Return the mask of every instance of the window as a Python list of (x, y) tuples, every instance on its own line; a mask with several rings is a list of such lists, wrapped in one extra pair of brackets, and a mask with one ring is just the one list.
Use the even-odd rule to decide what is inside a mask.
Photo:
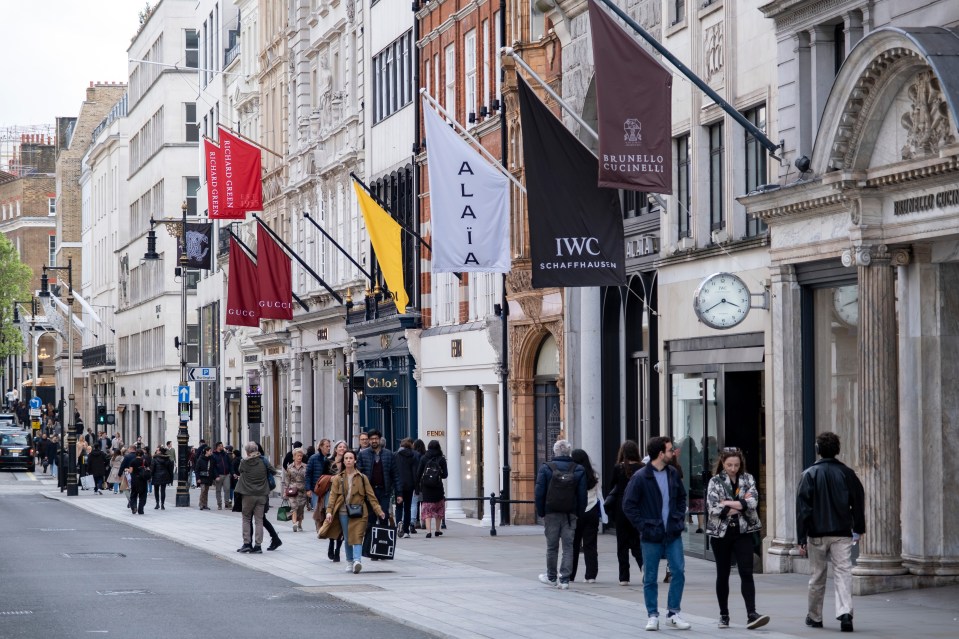
[[(195, 364), (199, 364), (199, 349), (200, 327), (196, 324), (187, 324), (187, 347), (186, 349), (187, 363)], [(196, 271), (188, 271), (188, 275), (194, 273), (199, 273)]]
[[(502, 95), (502, 56), (497, 53), (494, 57), (496, 66), (495, 69), (496, 93), (493, 99), (499, 100)], [(498, 12), (494, 14), (494, 33), (495, 41), (493, 44), (493, 50), (498, 51), (502, 41), (502, 32), (500, 19), (500, 15)]]
[(48, 258), (47, 265), (56, 265), (57, 242), (55, 234), (50, 234), (48, 241)]
[(444, 70), (445, 82), (445, 97), (444, 106), (450, 115), (455, 118), (456, 113), (455, 108), (455, 91), (456, 87), (455, 58), (455, 45), (450, 44), (445, 50), (445, 66)]
[(724, 153), (723, 138), (723, 123), (718, 123), (708, 127), (709, 149), (709, 194), (710, 230), (723, 229), (725, 222), (723, 199), (723, 157)]
[(674, 25), (684, 21), (685, 17), (685, 8), (686, 0), (670, 0), (670, 24)]
[(490, 75), (489, 52), (489, 20), (484, 20), (482, 24), (482, 38), (480, 50), (480, 59), (483, 71), (482, 80), (482, 106), (490, 107)]
[(187, 203), (187, 216), (196, 216), (198, 213), (198, 199), (197, 195), (199, 190), (200, 182), (199, 177), (186, 177), (186, 195), (185, 199)]
[[(759, 140), (748, 131), (745, 131), (745, 192), (749, 193), (755, 190), (767, 180), (767, 167), (765, 151)], [(761, 131), (765, 132), (766, 126), (766, 109), (765, 104), (744, 112), (746, 119)], [(750, 237), (762, 234), (767, 230), (764, 221), (747, 215), (746, 224), (746, 236)]]
[(634, 218), (649, 213), (648, 198), (646, 193), (628, 190), (622, 190), (623, 212), (624, 219)]
[(675, 146), (677, 181), (678, 229), (678, 239), (691, 237), (690, 220), (690, 143), (690, 136), (687, 134), (676, 138)]
[(56, 216), (56, 197), (48, 197), (48, 216)]
[[(428, 90), (426, 91), (431, 92), (431, 59), (427, 56), (426, 60), (424, 61), (424, 65), (423, 86)], [(431, 94), (431, 97), (435, 97)]]
[(197, 114), (196, 103), (185, 103), (185, 140), (188, 142), (199, 142), (199, 129), (197, 119)]
[(412, 41), (412, 32), (407, 32), (374, 57), (372, 67), (374, 76), (373, 81), (374, 97), (373, 95), (374, 124), (388, 117), (411, 102), (413, 93), (412, 80), (412, 58), (410, 52)]
[(468, 120), (475, 121), (477, 112), (476, 101), (477, 94), (476, 77), (477, 66), (476, 62), (476, 31), (474, 28), (464, 36), (464, 73), (465, 97), (464, 112)]
[(199, 68), (199, 36), (197, 30), (187, 29), (185, 32), (185, 66), (191, 68)]
[(531, 0), (530, 5), (530, 41), (534, 42), (540, 39), (545, 34), (545, 16), (542, 10), (540, 9), (538, 0)]

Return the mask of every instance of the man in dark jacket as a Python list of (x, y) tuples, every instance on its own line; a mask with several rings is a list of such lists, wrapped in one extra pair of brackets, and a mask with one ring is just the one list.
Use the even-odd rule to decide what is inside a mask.
[(816, 628), (823, 627), (822, 612), (828, 566), (826, 560), (828, 555), (833, 567), (835, 582), (835, 598), (836, 614), (843, 632), (853, 632), (852, 579), (851, 551), (854, 544), (865, 531), (864, 489), (855, 472), (836, 459), (840, 451), (840, 439), (834, 432), (822, 432), (816, 438), (816, 449), (821, 459), (805, 470), (800, 480), (797, 497), (797, 536), (801, 554), (808, 555), (811, 564), (806, 625)]
[(88, 454), (87, 465), (87, 469), (94, 479), (94, 494), (102, 494), (100, 489), (108, 472), (109, 462), (107, 455), (99, 448), (95, 448)]
[[(393, 452), (386, 448), (379, 431), (374, 429), (367, 432), (370, 446), (359, 451), (356, 464), (359, 471), (364, 473), (370, 481), (371, 485), (384, 513), (390, 514), (391, 495), (396, 495), (396, 501), (398, 505), (402, 503), (402, 499), (397, 480), (397, 469), (395, 465)], [(370, 508), (370, 517), (371, 521), (375, 519), (376, 513)]]
[(216, 469), (216, 476), (214, 480), (215, 490), (215, 495), (219, 510), (223, 509), (225, 500), (227, 509), (232, 509), (232, 503), (230, 497), (230, 485), (229, 481), (232, 467), (232, 460), (230, 455), (226, 451), (222, 442), (216, 442), (212, 456), (213, 463)]
[[(312, 508), (318, 508), (318, 499), (313, 490), (318, 479), (324, 474), (328, 474), (329, 456), (331, 445), (330, 439), (324, 438), (317, 444), (316, 451), (308, 459), (305, 477), (305, 483), (307, 495), (311, 502)], [(322, 524), (318, 519), (316, 523), (317, 532)]]
[[(539, 579), (542, 583), (568, 590), (573, 560), (573, 544), (577, 518), (585, 512), (587, 493), (585, 473), (584, 468), (571, 460), (571, 443), (566, 440), (557, 440), (553, 446), (553, 459), (539, 468), (535, 486), (535, 505), (538, 516), (544, 519), (544, 531), (547, 541), (547, 552), (546, 556), (547, 572), (539, 575)], [(558, 481), (550, 487), (555, 473), (566, 477), (571, 471), (574, 487), (561, 488)], [(557, 576), (557, 568), (560, 540), (562, 544), (563, 558)]]
[(201, 489), (199, 501), (199, 510), (211, 510), (208, 506), (208, 493), (216, 478), (217, 474), (217, 468), (213, 456), (213, 449), (208, 446), (202, 445), (197, 449), (196, 464), (196, 473), (197, 483)]
[(172, 459), (169, 456), (168, 451), (165, 447), (161, 446), (151, 460), (152, 478), (152, 482), (155, 500), (155, 509), (165, 509), (165, 504), (166, 486), (173, 482), (173, 472), (174, 468)]
[(657, 579), (660, 561), (665, 557), (671, 577), (667, 600), (668, 612), (667, 626), (676, 629), (689, 629), (691, 625), (679, 616), (684, 585), (684, 555), (681, 535), (684, 530), (687, 505), (687, 494), (679, 474), (672, 464), (674, 453), (672, 440), (668, 437), (652, 437), (647, 444), (648, 464), (634, 473), (627, 486), (623, 502), (623, 512), (640, 534), (644, 576), (644, 597), (648, 615), (646, 630), (659, 630), (658, 588)]

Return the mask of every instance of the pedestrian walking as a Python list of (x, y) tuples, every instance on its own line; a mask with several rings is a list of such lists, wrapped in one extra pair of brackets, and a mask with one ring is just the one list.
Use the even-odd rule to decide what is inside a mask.
[(207, 446), (202, 446), (197, 449), (195, 472), (196, 474), (196, 481), (200, 488), (199, 510), (210, 510), (208, 503), (208, 498), (210, 487), (213, 486), (216, 476), (217, 469), (213, 455), (213, 449)]
[(151, 461), (153, 491), (155, 499), (155, 509), (165, 509), (165, 503), (166, 489), (167, 485), (172, 483), (173, 477), (173, 461), (169, 456), (166, 447), (160, 446)]
[[(327, 473), (330, 477), (330, 486), (323, 498), (323, 502), (314, 512), (314, 519), (318, 519), (317, 532), (319, 537), (319, 531), (325, 521), (325, 517), (329, 510), (330, 492), (335, 478), (344, 470), (343, 457), (348, 450), (348, 446), (345, 440), (339, 440), (334, 447), (326, 467)], [(343, 536), (335, 538), (329, 538), (328, 557), (333, 563), (341, 561), (341, 549), (343, 541)]]
[(396, 502), (398, 506), (403, 502), (397, 487), (397, 473), (393, 451), (385, 447), (380, 431), (373, 429), (366, 432), (370, 446), (359, 451), (356, 459), (357, 467), (369, 479), (381, 508), (386, 513), (390, 513), (392, 496), (396, 494)]
[(49, 469), (51, 476), (55, 478), (59, 476), (58, 475), (59, 436), (54, 435), (48, 439), (44, 453), (45, 457), (45, 464)]
[(621, 444), (613, 470), (610, 493), (606, 498), (607, 511), (614, 520), (616, 541), (619, 585), (628, 586), (630, 582), (630, 556), (631, 554), (642, 571), (643, 559), (639, 533), (622, 511), (623, 498), (629, 481), (634, 473), (645, 465), (642, 463), (638, 444), (630, 439)]
[(145, 465), (144, 458), (145, 460), (144, 450), (140, 449), (136, 451), (134, 460), (130, 465), (131, 473), (130, 486), (131, 490), (130, 495), (129, 502), (132, 513), (143, 515), (148, 490), (147, 487), (150, 477), (150, 472), (149, 467)]
[(308, 498), (306, 490), (306, 472), (307, 466), (303, 463), (304, 451), (301, 446), (292, 451), (293, 461), (285, 467), (282, 489), (284, 497), (289, 503), (291, 516), (293, 524), (293, 532), (302, 531), (302, 523)]
[[(250, 441), (244, 447), (246, 458), (241, 461), (239, 468), (239, 478), (236, 491), (242, 495), (242, 528), (243, 544), (236, 552), (262, 554), (261, 548), (264, 526), (264, 513), (270, 491), (267, 474), (276, 474), (275, 468), (262, 456), (258, 443)], [(255, 535), (252, 529), (255, 525)]]
[(214, 446), (214, 451), (212, 454), (212, 463), (215, 469), (215, 475), (213, 482), (215, 496), (219, 510), (224, 509), (224, 501), (227, 509), (232, 507), (230, 496), (229, 486), (232, 464), (230, 456), (226, 451), (222, 442), (216, 442)]
[(574, 449), (571, 454), (571, 460), (583, 468), (585, 477), (587, 492), (584, 512), (581, 516), (577, 517), (573, 543), (573, 559), (569, 581), (574, 583), (578, 568), (579, 557), (583, 555), (585, 566), (585, 583), (595, 583), (598, 572), (598, 553), (597, 540), (600, 521), (600, 501), (601, 497), (599, 477), (593, 468), (589, 457), (585, 450), (579, 449)]
[(379, 503), (369, 479), (356, 468), (356, 454), (348, 450), (343, 457), (344, 469), (332, 483), (329, 504), (323, 526), (318, 534), (319, 538), (336, 539), (343, 533), (346, 541), (347, 571), (356, 574), (362, 570), (362, 546), (367, 527), (368, 517), (367, 503), (380, 519), (386, 519), (386, 514)]
[(805, 622), (808, 627), (823, 628), (822, 612), (828, 568), (827, 558), (832, 565), (835, 582), (835, 611), (842, 632), (853, 632), (852, 577), (851, 548), (865, 532), (864, 491), (862, 484), (854, 471), (836, 459), (841, 449), (840, 438), (833, 432), (823, 432), (816, 436), (815, 448), (820, 459), (803, 472), (798, 489), (796, 510), (798, 543), (801, 555), (809, 557), (811, 572), (808, 589), (808, 611)]
[[(411, 534), (417, 534), (417, 528), (423, 528), (422, 518), (420, 514), (420, 510), (421, 496), (418, 489), (414, 488), (413, 499), (411, 506), (411, 512), (414, 526), (410, 530)], [(420, 460), (426, 455), (426, 443), (421, 439), (416, 439), (413, 443), (413, 450)]]
[[(585, 511), (587, 496), (585, 470), (571, 459), (572, 448), (568, 440), (560, 439), (553, 444), (553, 460), (540, 466), (535, 485), (535, 507), (538, 516), (544, 520), (544, 533), (547, 539), (546, 572), (538, 576), (541, 583), (568, 590), (573, 560), (573, 544), (577, 519)], [(563, 557), (557, 572), (560, 543), (562, 543)]]
[(89, 474), (88, 469), (88, 456), (92, 449), (90, 445), (84, 442), (78, 444), (77, 471), (77, 479), (80, 490), (86, 490), (86, 488), (83, 484), (83, 478)]
[(395, 456), (395, 463), (397, 470), (397, 488), (402, 500), (397, 509), (401, 535), (406, 538), (410, 538), (410, 532), (414, 529), (412, 521), (412, 505), (417, 473), (420, 459), (418, 454), (413, 449), (413, 439), (405, 438), (400, 442), (400, 447)]
[(110, 470), (107, 478), (107, 482), (115, 494), (119, 494), (120, 476), (120, 469), (123, 459), (123, 455), (120, 450), (115, 448), (112, 452), (110, 460)]
[(94, 494), (102, 494), (101, 491), (104, 481), (108, 474), (108, 459), (106, 454), (99, 446), (89, 451), (87, 458), (87, 464), (89, 473), (93, 476), (94, 484)]
[(714, 475), (709, 481), (706, 493), (706, 507), (708, 515), (706, 533), (710, 538), (716, 566), (716, 592), (720, 611), (719, 628), (728, 628), (730, 623), (728, 603), (731, 567), (734, 557), (741, 582), (741, 591), (747, 610), (747, 629), (756, 629), (769, 623), (769, 617), (756, 612), (756, 596), (753, 574), (754, 537), (761, 530), (761, 522), (757, 512), (759, 497), (756, 481), (746, 470), (745, 458), (738, 448), (731, 447), (721, 450)]
[(673, 446), (671, 437), (652, 437), (647, 444), (648, 464), (634, 473), (627, 486), (623, 501), (623, 512), (640, 534), (644, 567), (644, 599), (648, 617), (646, 631), (659, 630), (658, 584), (657, 579), (660, 561), (664, 558), (672, 575), (667, 596), (667, 625), (674, 629), (688, 629), (692, 626), (680, 617), (682, 596), (685, 582), (682, 533), (685, 529), (687, 495), (677, 470), (672, 466)]
[(425, 538), (429, 539), (435, 534), (438, 538), (443, 534), (440, 528), (440, 523), (445, 516), (445, 491), (443, 481), (448, 475), (447, 460), (443, 454), (439, 441), (434, 439), (429, 442), (426, 453), (421, 459), (416, 474), (417, 480), (414, 487), (420, 494), (420, 509), (426, 532)]
[(311, 509), (314, 513), (313, 518), (316, 532), (320, 529), (322, 516), (318, 514), (317, 508), (322, 508), (323, 504), (318, 503), (319, 499), (313, 490), (321, 476), (327, 473), (331, 443), (329, 439), (324, 438), (318, 442), (315, 452), (307, 458), (307, 467), (304, 481), (305, 483), (307, 496), (310, 502)]

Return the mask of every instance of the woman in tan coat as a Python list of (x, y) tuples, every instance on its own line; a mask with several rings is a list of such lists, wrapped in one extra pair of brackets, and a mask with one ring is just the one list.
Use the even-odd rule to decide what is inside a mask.
[[(342, 531), (346, 530), (347, 572), (358, 573), (362, 570), (362, 546), (368, 522), (367, 503), (373, 506), (376, 515), (385, 520), (385, 515), (366, 476), (356, 469), (356, 457), (354, 452), (348, 450), (343, 456), (343, 470), (332, 482), (328, 507), (326, 512), (325, 521), (318, 534), (318, 538), (337, 539)], [(349, 517), (347, 505), (359, 506), (360, 517)]]

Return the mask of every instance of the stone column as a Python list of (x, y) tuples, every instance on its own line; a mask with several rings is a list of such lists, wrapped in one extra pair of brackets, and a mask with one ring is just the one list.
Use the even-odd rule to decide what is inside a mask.
[(905, 574), (901, 556), (900, 510), (901, 506), (898, 394), (897, 332), (895, 298), (895, 272), (891, 265), (891, 256), (885, 245), (874, 247), (857, 247), (855, 254), (859, 283), (859, 416), (860, 444), (858, 473), (865, 490), (866, 533), (860, 542), (861, 551), (854, 573), (854, 590), (858, 595), (888, 590), (888, 577)]
[(793, 265), (771, 268), (772, 281), (770, 302), (772, 323), (771, 354), (772, 422), (767, 441), (767, 457), (773, 461), (767, 474), (767, 485), (771, 486), (765, 534), (770, 547), (764, 558), (764, 571), (770, 573), (791, 572), (792, 558), (799, 555), (796, 543), (796, 492), (802, 471), (803, 454), (801, 306), (801, 292)]
[[(491, 384), (481, 386), (483, 394), (483, 472), (482, 476), (483, 484), (482, 496), (487, 497), (492, 493), (499, 493), (500, 478), (499, 455), (499, 422), (500, 408), (497, 399), (499, 386)], [(490, 524), (490, 509), (488, 501), (484, 507), (483, 523)]]
[[(578, 408), (579, 426), (576, 436), (579, 446), (586, 451), (595, 467), (600, 469), (604, 468), (602, 456), (602, 388), (601, 377), (602, 363), (601, 340), (601, 295), (599, 287), (586, 287), (580, 289), (580, 342), (577, 356), (579, 360), (578, 380), (580, 399)], [(567, 435), (571, 429), (567, 423)]]
[[(825, 105), (835, 77), (835, 51), (836, 45), (834, 27), (829, 25), (818, 25), (809, 30), (809, 38), (811, 53), (811, 80), (813, 116), (812, 128), (813, 132), (818, 129)], [(844, 46), (843, 42), (837, 46)]]
[[(448, 477), (446, 485), (446, 497), (462, 497), (462, 488), (460, 414), (460, 392), (464, 390), (462, 386), (444, 386), (444, 390), (447, 394), (447, 439), (446, 454), (448, 470)], [(446, 509), (446, 515), (448, 519), (465, 518), (465, 514), (462, 508), (462, 502), (456, 501), (448, 501)]]

